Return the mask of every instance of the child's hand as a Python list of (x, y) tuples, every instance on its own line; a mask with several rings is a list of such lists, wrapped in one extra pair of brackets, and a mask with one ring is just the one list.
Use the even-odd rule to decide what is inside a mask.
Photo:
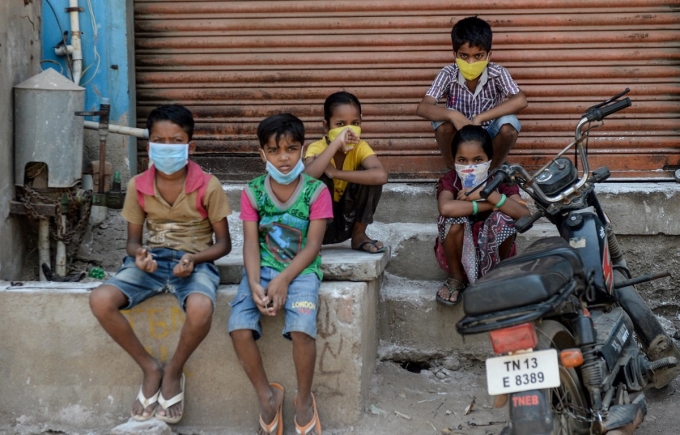
[(470, 195), (466, 195), (466, 191), (467, 192), (472, 189), (470, 188), (466, 189), (461, 189), (458, 193), (457, 199), (460, 200), (467, 201), (471, 201), (475, 200), (478, 201), (483, 200), (480, 195), (480, 190), (481, 192), (482, 188), (476, 190), (472, 193)]
[(335, 146), (344, 153), (346, 153), (352, 149), (346, 145), (349, 144), (355, 144), (359, 142), (359, 137), (349, 128), (345, 128), (338, 136), (338, 137), (331, 142), (328, 146)]
[(473, 122), (460, 112), (456, 111), (452, 111), (450, 119), (450, 121), (454, 126), (456, 130), (460, 130), (464, 126), (473, 124)]
[(274, 316), (278, 311), (284, 307), (285, 302), (287, 298), (288, 286), (289, 283), (287, 282), (279, 276), (277, 276), (269, 283), (265, 291), (271, 302), (271, 314), (268, 315)]
[(147, 248), (140, 247), (136, 250), (135, 257), (135, 264), (139, 269), (148, 273), (152, 273), (156, 271), (158, 266), (156, 260), (154, 260), (152, 255)]
[(250, 286), (251, 292), (254, 302), (259, 310), (263, 315), (272, 316), (271, 299), (266, 295), (263, 287), (258, 283), (251, 283)]
[(193, 272), (194, 268), (194, 255), (187, 253), (182, 256), (179, 262), (173, 269), (173, 274), (178, 277), (187, 277)]

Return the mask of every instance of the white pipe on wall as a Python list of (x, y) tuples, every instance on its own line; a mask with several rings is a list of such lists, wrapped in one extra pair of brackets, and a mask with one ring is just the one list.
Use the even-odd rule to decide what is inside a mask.
[[(73, 48), (72, 60), (73, 64), (72, 68), (73, 72), (73, 81), (75, 84), (79, 84), (82, 73), (82, 58), (81, 35), (79, 23), (79, 11), (76, 9), (69, 12), (70, 16), (71, 30), (71, 45)], [(75, 8), (79, 8), (78, 0), (69, 0), (69, 6), (71, 9)]]
[[(108, 127), (109, 132), (124, 135), (138, 137), (136, 138), (148, 139), (149, 134), (147, 129), (143, 129), (125, 126), (121, 126), (113, 124), (109, 124)], [(92, 121), (84, 121), (84, 128), (92, 130), (99, 130), (99, 123)]]
[(50, 265), (50, 254), (49, 231), (49, 218), (44, 217), (39, 219), (38, 252), (39, 250), (39, 275), (40, 281), (47, 281), (42, 269), (42, 264)]
[[(57, 241), (55, 261), (55, 270), (58, 275), (62, 277), (66, 277), (66, 246), (64, 242), (59, 240)], [(67, 221), (66, 216), (62, 214), (60, 218), (61, 222), (62, 228), (66, 228)]]

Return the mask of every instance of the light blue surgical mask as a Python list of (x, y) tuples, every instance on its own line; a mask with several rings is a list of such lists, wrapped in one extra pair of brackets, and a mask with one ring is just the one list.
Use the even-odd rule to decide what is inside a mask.
[(149, 145), (149, 157), (156, 169), (165, 174), (170, 175), (180, 170), (186, 166), (188, 162), (188, 156), (189, 144), (161, 144), (150, 142)]
[(305, 166), (302, 160), (302, 149), (300, 158), (294, 168), (289, 172), (285, 174), (280, 171), (272, 164), (266, 159), (266, 170), (273, 179), (278, 183), (284, 185), (290, 184), (297, 179), (304, 170)]
[(300, 159), (296, 165), (289, 173), (285, 174), (281, 172), (273, 165), (267, 160), (266, 169), (269, 174), (277, 183), (281, 184), (286, 185), (290, 184), (298, 178), (303, 171), (305, 167), (301, 159)]

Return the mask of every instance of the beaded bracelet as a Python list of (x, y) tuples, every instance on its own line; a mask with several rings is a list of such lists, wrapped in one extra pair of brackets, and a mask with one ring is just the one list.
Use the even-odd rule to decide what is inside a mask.
[(478, 205), (476, 200), (473, 200), (472, 203), (473, 210), (472, 215), (476, 215), (478, 212)]
[(500, 209), (505, 202), (506, 202), (507, 196), (504, 194), (502, 194), (501, 199), (496, 203), (495, 208), (496, 208)]

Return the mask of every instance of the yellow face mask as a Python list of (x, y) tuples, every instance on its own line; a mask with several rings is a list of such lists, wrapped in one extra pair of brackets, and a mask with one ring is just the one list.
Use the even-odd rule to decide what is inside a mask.
[(479, 77), (487, 66), (489, 62), (487, 56), (487, 60), (474, 62), (475, 63), (469, 63), (462, 59), (456, 57), (456, 63), (464, 78), (469, 81), (473, 80)]
[[(341, 132), (347, 128), (351, 129), (359, 138), (361, 134), (361, 126), (348, 125), (346, 126), (339, 127), (332, 129), (330, 129), (327, 134), (328, 138), (331, 142), (337, 138)], [(347, 144), (347, 147), (351, 149), (356, 144)]]

